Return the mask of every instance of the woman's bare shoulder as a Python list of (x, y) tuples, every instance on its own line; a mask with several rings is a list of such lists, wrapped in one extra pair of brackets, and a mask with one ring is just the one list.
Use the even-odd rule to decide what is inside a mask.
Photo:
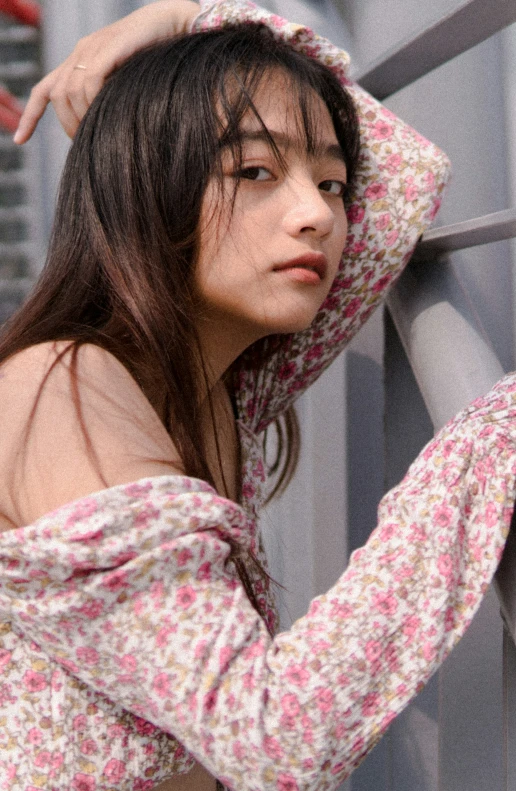
[[(62, 400), (74, 400), (70, 374), (72, 345), (71, 341), (49, 341), (28, 347), (16, 353), (0, 365), (0, 415), (23, 418), (28, 403), (32, 406), (36, 395), (45, 381), (41, 394), (41, 404), (38, 409), (49, 408)], [(76, 369), (77, 377), (77, 389), (81, 402), (90, 407), (94, 404), (102, 411), (108, 403), (130, 412), (136, 408), (145, 422), (155, 417), (161, 423), (138, 384), (125, 367), (113, 354), (95, 344), (87, 343), (78, 348)], [(58, 361), (58, 355), (65, 353)]]
[[(120, 361), (106, 350), (92, 344), (81, 346), (77, 356), (77, 386), (81, 415), (78, 415), (70, 373), (71, 354), (67, 353), (53, 368), (38, 397), (39, 388), (57, 356), (70, 342), (62, 341), (38, 344), (19, 352), (0, 366), (0, 432), (2, 439), (0, 454), (0, 509), (16, 524), (28, 524), (61, 505), (104, 488), (153, 475), (182, 474), (179, 454), (155, 411), (137, 383)], [(91, 457), (83, 428), (98, 459), (98, 470)], [(27, 429), (36, 398), (37, 402), (28, 434)]]

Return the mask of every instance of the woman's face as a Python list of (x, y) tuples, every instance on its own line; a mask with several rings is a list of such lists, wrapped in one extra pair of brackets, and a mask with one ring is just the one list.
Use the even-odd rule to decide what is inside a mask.
[[(293, 92), (282, 73), (273, 72), (263, 80), (254, 98), (256, 109), (283, 156), (286, 168), (280, 168), (266, 139), (259, 121), (251, 111), (242, 120), (242, 165), (238, 174), (230, 148), (222, 152), (223, 192), (215, 178), (208, 184), (201, 215), (201, 247), (196, 274), (196, 282), (201, 301), (204, 329), (214, 333), (223, 342), (227, 338), (245, 347), (267, 334), (296, 332), (310, 325), (329, 290), (337, 270), (347, 234), (347, 221), (342, 197), (346, 180), (346, 166), (327, 107), (314, 92), (313, 105), (317, 143), (315, 155), (309, 154), (297, 111), (289, 99)], [(233, 208), (232, 200), (237, 174), (241, 177)]]

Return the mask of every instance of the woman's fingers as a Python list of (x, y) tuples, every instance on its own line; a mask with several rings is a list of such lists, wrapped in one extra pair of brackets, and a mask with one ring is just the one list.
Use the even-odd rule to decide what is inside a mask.
[(13, 139), (15, 143), (22, 144), (29, 140), (33, 133), (48, 104), (52, 103), (57, 116), (66, 133), (72, 138), (75, 133), (80, 121), (87, 109), (87, 102), (78, 98), (79, 91), (69, 89), (69, 78), (66, 73), (70, 70), (65, 68), (65, 63), (52, 72), (33, 88), (21, 118), (20, 123)]
[(76, 132), (82, 118), (82, 115), (78, 115), (75, 109), (71, 103), (67, 95), (63, 94), (58, 98), (51, 100), (58, 119), (67, 135), (71, 138), (73, 138)]
[(36, 85), (31, 94), (20, 121), (19, 127), (14, 137), (14, 142), (21, 144), (27, 141), (33, 133), (48, 104), (52, 102), (57, 115), (67, 134), (72, 137), (89, 106), (111, 72), (138, 49), (164, 38), (188, 31), (193, 20), (200, 10), (199, 5), (191, 0), (159, 0), (141, 8), (122, 19), (80, 40), (69, 57), (57, 68)]
[(94, 77), (85, 74), (85, 70), (74, 70), (70, 74), (63, 98), (74, 113), (76, 120), (75, 128), (71, 135), (67, 128), (66, 130), (68, 135), (73, 136), (80, 122), (84, 116), (93, 100), (103, 85), (105, 80), (101, 77)]
[(30, 139), (39, 120), (43, 114), (50, 100), (50, 94), (53, 83), (53, 71), (35, 86), (32, 90), (28, 101), (22, 114), (18, 128), (13, 138), (15, 143), (21, 144)]

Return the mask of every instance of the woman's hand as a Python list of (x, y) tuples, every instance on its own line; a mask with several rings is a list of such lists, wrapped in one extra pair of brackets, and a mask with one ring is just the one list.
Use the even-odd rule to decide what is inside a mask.
[(141, 8), (118, 21), (80, 39), (70, 56), (36, 85), (32, 91), (13, 141), (19, 144), (25, 143), (31, 136), (50, 101), (66, 133), (73, 137), (84, 114), (111, 72), (132, 54), (145, 46), (174, 35), (188, 32), (194, 19), (200, 12), (200, 6), (191, 0), (160, 0)]

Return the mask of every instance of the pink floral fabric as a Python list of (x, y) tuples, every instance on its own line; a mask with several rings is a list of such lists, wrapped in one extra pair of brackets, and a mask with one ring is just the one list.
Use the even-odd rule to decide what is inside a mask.
[(401, 484), (384, 497), (379, 509), (379, 524), (364, 547), (356, 551), (337, 584), (312, 602), (308, 614), (273, 639), (250, 604), (228, 558), (231, 540), (249, 548), (255, 537), (245, 511), (200, 480), (177, 476), (154, 477), (107, 489), (57, 509), (31, 525), (0, 536), (1, 710), (0, 751), (1, 787), (7, 789), (147, 790), (168, 772), (186, 770), (194, 757), (232, 789), (334, 790), (378, 740), (390, 722), (422, 686), (467, 628), (496, 569), (509, 527), (516, 491), (516, 375), (510, 375), (446, 426), (415, 460)]
[[(147, 791), (167, 777), (188, 771), (196, 758), (234, 791), (323, 791), (336, 788), (378, 740), (394, 716), (409, 702), (465, 631), (497, 566), (510, 522), (515, 494), (516, 452), (516, 376), (508, 376), (487, 395), (459, 414), (416, 459), (403, 482), (381, 501), (378, 526), (364, 548), (356, 551), (341, 578), (288, 632), (272, 637), (248, 600), (228, 556), (231, 541), (261, 553), (255, 517), (267, 490), (260, 433), (321, 373), (369, 315), (400, 272), (418, 238), (433, 218), (449, 166), (440, 152), (353, 85), (367, 134), (356, 195), (349, 208), (350, 233), (340, 272), (311, 329), (278, 339), (267, 367), (256, 369), (251, 349), (239, 362), (236, 399), (243, 468), (243, 506), (222, 498), (204, 481), (178, 476), (153, 477), (97, 492), (46, 515), (30, 526), (0, 534), (0, 791)], [(196, 24), (206, 26), (258, 15), (295, 45), (330, 64), (345, 81), (346, 56), (313, 34), (245, 3), (227, 1), (205, 9)], [(255, 584), (273, 630), (276, 616), (271, 591)]]

